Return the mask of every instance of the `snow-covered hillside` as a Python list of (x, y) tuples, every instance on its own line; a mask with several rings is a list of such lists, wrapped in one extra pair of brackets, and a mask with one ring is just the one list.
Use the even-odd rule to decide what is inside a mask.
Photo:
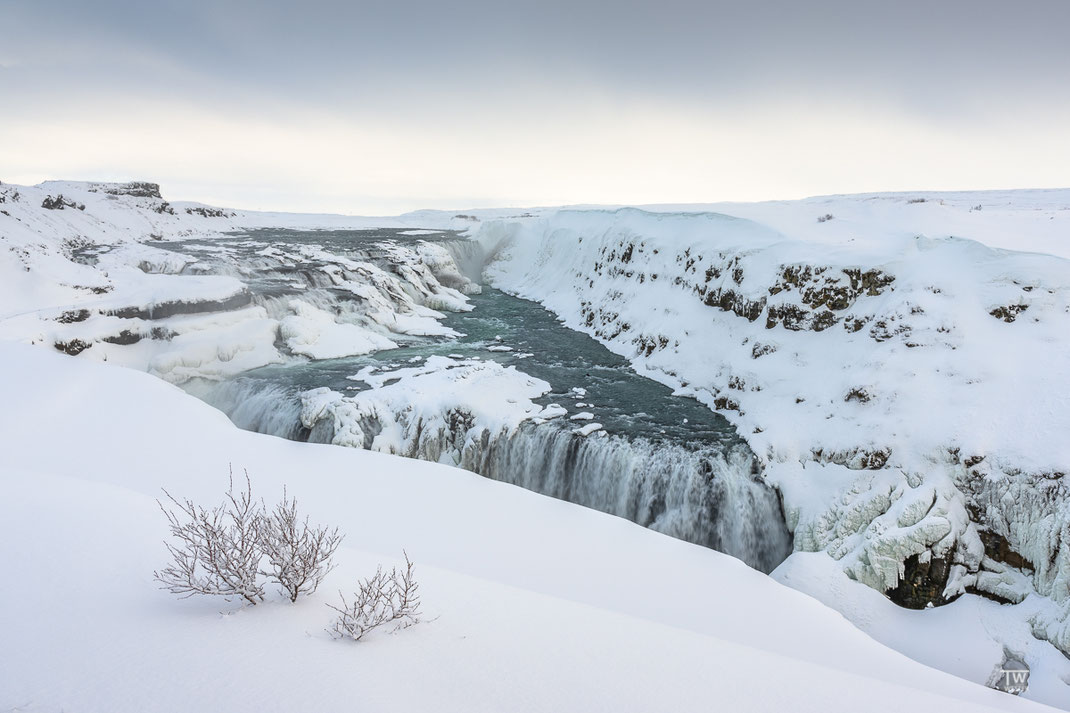
[[(737, 711), (1028, 711), (1042, 707), (925, 667), (871, 640), (830, 609), (716, 552), (675, 540), (621, 520), (440, 465), (355, 450), (290, 442), (237, 430), (217, 412), (158, 379), (20, 345), (0, 344), (5, 459), (0, 467), (0, 528), (8, 584), (0, 588), (0, 629), (5, 633), (0, 678), (0, 709), (23, 711), (353, 711), (651, 710), (706, 711), (713, 705)], [(339, 525), (347, 535), (336, 570), (315, 596), (292, 604), (280, 598), (249, 609), (214, 601), (180, 601), (159, 590), (151, 575), (164, 559), (165, 523), (154, 500), (161, 488), (209, 502), (223, 492), (228, 466), (248, 469), (258, 492), (274, 497), (285, 485), (315, 520)], [(323, 605), (383, 562), (395, 562), (404, 548), (415, 561), (428, 622), (356, 644), (332, 640), (325, 631), (331, 612)]]
[(487, 269), (493, 284), (545, 304), (574, 328), (590, 332), (651, 376), (726, 413), (765, 463), (767, 478), (781, 489), (798, 551), (825, 551), (853, 578), (909, 606), (940, 604), (968, 590), (1017, 605), (1035, 634), (1070, 653), (1070, 502), (1068, 495), (1070, 404), (1063, 387), (1070, 382), (1070, 262), (1056, 256), (995, 249), (955, 231), (977, 227), (977, 238), (1064, 252), (1070, 239), (1070, 192), (1002, 193), (997, 206), (985, 195), (860, 196), (749, 206), (750, 220), (717, 213), (646, 212), (633, 209), (562, 211), (525, 221), (492, 221), (482, 224), (477, 237), (496, 258)]
[[(394, 218), (261, 214), (165, 201), (155, 184), (48, 183), (33, 187), (0, 185), (0, 343), (5, 397), (5, 534), (48, 531), (14, 557), (24, 582), (44, 557), (54, 557), (48, 587), (0, 594), (14, 650), (30, 653), (0, 673), (0, 709), (86, 708), (85, 691), (99, 691), (99, 710), (174, 709), (166, 697), (148, 700), (154, 686), (194, 708), (228, 710), (274, 706), (238, 694), (251, 687), (292, 707), (338, 708), (367, 694), (370, 708), (505, 709), (708, 709), (712, 689), (730, 709), (1017, 707), (1020, 703), (908, 663), (852, 630), (837, 615), (723, 556), (596, 514), (446, 468), (344, 449), (283, 442), (234, 430), (219, 413), (150, 378), (88, 362), (129, 366), (175, 384), (218, 382), (266, 364), (372, 353), (416, 336), (446, 337), (445, 313), (468, 310), (483, 269), (494, 286), (543, 303), (573, 328), (593, 335), (645, 374), (724, 413), (758, 456), (754, 489), (781, 496), (796, 550), (772, 577), (825, 603), (877, 640), (933, 667), (985, 684), (1004, 660), (1019, 659), (1032, 670), (1026, 697), (1070, 709), (1070, 452), (1062, 436), (1070, 425), (1070, 262), (1070, 191), (845, 196), (760, 204), (569, 210), (422, 212)], [(321, 636), (322, 605), (270, 606), (219, 619), (216, 604), (176, 604), (152, 588), (164, 524), (152, 500), (160, 486), (202, 497), (220, 493), (229, 461), (244, 467), (268, 490), (286, 482), (317, 517), (344, 525), (349, 549), (327, 589), (341, 586), (407, 547), (426, 573), (429, 604), (439, 592), (441, 620), (376, 644), (390, 654), (341, 653)], [(532, 402), (547, 385), (517, 369), (452, 358), (355, 376), (377, 389), (354, 396), (326, 389), (305, 393), (299, 416), (308, 429), (330, 428), (329, 441), (461, 463), (473, 437), (565, 414)], [(267, 227), (329, 230), (385, 227), (410, 234), (465, 230), (474, 241), (390, 243), (353, 259), (308, 244), (281, 247), (227, 233)], [(236, 670), (244, 685), (191, 691), (173, 671), (201, 680), (220, 681), (219, 670)], [(85, 625), (71, 645), (51, 616), (73, 605)], [(68, 570), (88, 594), (76, 606), (61, 598)], [(279, 690), (291, 663), (316, 676)], [(65, 679), (39, 665), (62, 648)], [(127, 665), (132, 688), (99, 684)], [(578, 411), (574, 429), (594, 434), (599, 423)], [(303, 641), (270, 656), (283, 631)], [(87, 501), (110, 515), (105, 525), (79, 507)], [(188, 252), (173, 242), (211, 238)], [(247, 649), (265, 652), (254, 663), (241, 658)], [(416, 670), (431, 678), (414, 687)]]

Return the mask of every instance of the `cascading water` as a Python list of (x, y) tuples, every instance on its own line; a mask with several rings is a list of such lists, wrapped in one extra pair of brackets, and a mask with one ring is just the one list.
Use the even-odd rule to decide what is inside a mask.
[(280, 384), (240, 378), (219, 382), (194, 381), (186, 385), (186, 390), (212, 406), (224, 412), (236, 426), (243, 429), (293, 440), (308, 440), (308, 429), (303, 427), (300, 418), (300, 392), (293, 387)]
[[(390, 335), (401, 347), (356, 357), (314, 361), (303, 359), (255, 370), (226, 382), (191, 382), (185, 388), (227, 414), (240, 427), (287, 438), (372, 447), (413, 457), (451, 463), (491, 478), (626, 518), (658, 531), (733, 555), (768, 573), (790, 553), (792, 545), (777, 492), (763, 482), (757, 460), (724, 418), (692, 400), (672, 396), (670, 389), (635, 374), (623, 360), (583, 334), (566, 329), (538, 305), (486, 288), (471, 298), (472, 311), (447, 313), (440, 336)], [(283, 231), (257, 237), (249, 245), (233, 242), (227, 268), (244, 274), (256, 301), (274, 318), (282, 319), (296, 297), (334, 315), (338, 322), (381, 326), (383, 305), (435, 305), (436, 285), (478, 292), (465, 278), (476, 276), (484, 258), (481, 246), (446, 234), (423, 251), (421, 268), (436, 276), (411, 275), (404, 248), (418, 242), (383, 230), (355, 236)], [(371, 366), (383, 374), (445, 356), (471, 364), (494, 362), (548, 383), (550, 391), (533, 400), (541, 407), (564, 403), (568, 415), (551, 420), (529, 419), (508, 428), (477, 427), (480, 406), (461, 403), (428, 418), (397, 402), (358, 413), (347, 400), (377, 393), (374, 386), (352, 380), (356, 373)], [(303, 422), (302, 396), (327, 386), (345, 408), (329, 409)], [(406, 276), (371, 294), (353, 284), (373, 280), (353, 260)], [(302, 248), (304, 261), (272, 259), (264, 238), (274, 249)], [(357, 442), (338, 437), (345, 417), (359, 421)], [(577, 431), (595, 418), (602, 428), (592, 435)], [(397, 443), (379, 436), (402, 431), (407, 435)], [(195, 251), (198, 245), (187, 242), (175, 248)], [(331, 263), (330, 255), (341, 256), (342, 263)], [(488, 394), (469, 394), (476, 402)]]
[(711, 448), (690, 450), (675, 445), (611, 436), (596, 439), (578, 436), (560, 425), (524, 425), (514, 434), (490, 441), (484, 447), (469, 449), (458, 464), (483, 475), (628, 519), (662, 533), (733, 555), (765, 573), (776, 567), (791, 551), (791, 537), (784, 524), (778, 495), (760, 481), (756, 462), (747, 448), (735, 445), (726, 451)]

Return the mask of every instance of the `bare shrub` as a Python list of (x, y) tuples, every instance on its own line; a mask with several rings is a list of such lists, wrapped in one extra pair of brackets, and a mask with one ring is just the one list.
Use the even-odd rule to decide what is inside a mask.
[(817, 218), (817, 223), (824, 223), (834, 219), (834, 217), (831, 213), (827, 213)]
[(177, 540), (177, 544), (165, 543), (173, 559), (171, 565), (153, 574), (167, 591), (186, 597), (198, 594), (222, 596), (227, 599), (240, 598), (253, 605), (264, 600), (264, 586), (258, 580), (262, 538), (263, 506), (252, 498), (250, 479), (245, 472), (246, 488), (235, 492), (232, 473), (225, 502), (208, 510), (187, 499), (180, 501), (164, 490), (165, 496), (176, 509), (168, 509), (163, 502), (157, 501), (169, 522), (171, 535)]
[[(312, 594), (333, 568), (330, 560), (343, 538), (336, 528), (313, 526), (298, 516), (296, 498), (289, 498), (284, 490), (282, 500), (269, 512), (262, 500), (254, 500), (247, 471), (245, 489), (235, 492), (232, 473), (225, 501), (219, 506), (207, 510), (188, 499), (180, 500), (163, 490), (173, 509), (158, 501), (169, 523), (174, 542), (165, 544), (172, 558), (171, 565), (153, 575), (169, 591), (184, 597), (201, 594), (243, 599), (253, 605), (264, 600), (264, 578), (280, 586), (292, 603), (302, 594)], [(266, 571), (260, 567), (266, 557), (268, 565)]]
[(349, 602), (340, 592), (341, 606), (326, 605), (339, 614), (329, 632), (334, 638), (349, 638), (358, 641), (371, 630), (394, 622), (393, 632), (420, 623), (418, 583), (413, 579), (413, 564), (405, 553), (405, 570), (394, 568), (387, 574), (380, 565), (374, 576), (359, 583), (359, 590), (353, 594), (353, 601)]
[(262, 573), (273, 582), (279, 584), (292, 603), (300, 594), (312, 594), (334, 566), (329, 561), (343, 538), (336, 529), (309, 525), (307, 516), (303, 521), (298, 517), (296, 498), (288, 499), (284, 490), (283, 498), (270, 513), (264, 513), (261, 531), (261, 548), (269, 563), (271, 569)]

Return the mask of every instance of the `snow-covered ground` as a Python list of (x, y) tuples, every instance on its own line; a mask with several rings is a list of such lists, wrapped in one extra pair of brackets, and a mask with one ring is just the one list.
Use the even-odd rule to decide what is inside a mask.
[[(710, 710), (766, 711), (1041, 710), (1040, 706), (928, 668), (871, 640), (833, 610), (723, 555), (669, 538), (621, 520), (444, 466), (357, 450), (297, 443), (240, 431), (215, 410), (154, 377), (20, 345), (0, 344), (5, 456), (1, 469), (0, 530), (8, 583), (0, 589), (0, 620), (4, 641), (0, 674), (0, 709), (26, 711), (282, 711)], [(151, 575), (164, 561), (165, 522), (154, 500), (162, 488), (206, 502), (221, 496), (229, 466), (248, 469), (257, 493), (275, 498), (285, 485), (314, 520), (339, 525), (347, 535), (335, 570), (317, 594), (294, 605), (279, 598), (247, 608), (214, 600), (178, 600), (158, 589)], [(428, 621), (394, 635), (382, 634), (360, 643), (332, 640), (327, 633), (335, 589), (349, 589), (379, 563), (397, 563), (403, 547), (415, 562)]]
[[(1070, 355), (1070, 205), (1070, 190), (846, 196), (787, 202), (623, 209), (421, 212), (395, 218), (259, 214), (165, 201), (153, 184), (49, 183), (34, 187), (0, 185), (0, 351), (5, 395), (4, 542), (30, 542), (10, 555), (26, 586), (0, 589), (9, 645), (0, 672), (0, 708), (120, 710), (326, 708), (412, 709), (709, 709), (866, 710), (1016, 708), (1024, 703), (911, 663), (855, 631), (838, 614), (725, 557), (598, 514), (449, 469), (372, 453), (283, 442), (237, 431), (218, 413), (157, 380), (88, 362), (127, 365), (174, 382), (224, 378), (298, 354), (316, 359), (384, 348), (409, 335), (445, 334), (440, 310), (462, 310), (484, 263), (495, 286), (537, 301), (631, 360), (637, 369), (721, 411), (738, 427), (782, 495), (797, 549), (773, 578), (820, 599), (877, 640), (933, 667), (985, 684), (1006, 656), (1022, 659), (1032, 671), (1027, 697), (1070, 709), (1070, 637), (1070, 508), (1067, 497)], [(173, 602), (152, 586), (165, 525), (152, 500), (160, 486), (206, 499), (221, 492), (228, 463), (249, 468), (262, 491), (289, 486), (317, 519), (340, 523), (350, 536), (327, 589), (341, 588), (407, 549), (421, 567), (432, 623), (349, 649), (323, 635), (326, 594), (293, 608), (277, 603), (220, 617), (218, 603)], [(558, 415), (531, 403), (542, 382), (495, 365), (447, 362), (390, 373), (403, 381), (352, 397), (325, 391), (306, 398), (308, 426), (330, 414), (336, 434), (350, 434), (369, 413), (393, 424), (376, 448), (399, 453), (424, 419), (398, 418), (400, 401), (431, 392), (424, 415), (433, 421), (481, 387), (481, 413), (499, 427)], [(390, 269), (309, 249), (288, 252), (224, 234), (259, 227), (320, 229), (390, 227), (407, 232), (468, 229), (477, 242), (451, 252), (431, 243), (391, 247)], [(357, 313), (313, 293), (252, 305), (242, 274), (197, 275), (198, 256), (162, 250), (151, 243), (204, 236), (217, 256), (257, 249), (265, 265), (315, 269), (314, 279), (358, 297)], [(890, 604), (883, 591), (907, 604), (947, 604), (912, 612)], [(577, 418), (576, 431), (595, 432), (599, 423)]]
[[(484, 222), (476, 236), (495, 257), (487, 273), (496, 286), (543, 303), (576, 329), (587, 331), (632, 360), (637, 369), (725, 413), (764, 461), (766, 477), (780, 488), (798, 552), (825, 552), (852, 578), (913, 606), (943, 602), (969, 590), (1005, 601), (999, 615), (1018, 620), (1025, 635), (989, 637), (1017, 653), (1066, 669), (1043, 639), (1070, 653), (1070, 504), (1065, 477), (1070, 470), (1070, 448), (1062, 436), (1070, 427), (1070, 349), (1070, 263), (1058, 256), (1069, 250), (1070, 190), (990, 194), (850, 196), (797, 202), (725, 207), (749, 218), (710, 212), (615, 210), (561, 210), (532, 220)], [(979, 242), (1047, 249), (1050, 254), (1012, 252)]]

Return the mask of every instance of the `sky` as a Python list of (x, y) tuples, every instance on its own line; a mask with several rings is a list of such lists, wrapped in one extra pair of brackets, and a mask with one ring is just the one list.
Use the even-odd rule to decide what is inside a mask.
[(607, 203), (635, 204), (777, 199), (880, 190), (950, 190), (1070, 186), (1070, 3), (1066, 0), (851, 0), (694, 1), (486, 0), (450, 3), (437, 0), (93, 0), (0, 0), (0, 181), (26, 184), (52, 179), (157, 181), (167, 197), (243, 208), (385, 215), (414, 209)]

